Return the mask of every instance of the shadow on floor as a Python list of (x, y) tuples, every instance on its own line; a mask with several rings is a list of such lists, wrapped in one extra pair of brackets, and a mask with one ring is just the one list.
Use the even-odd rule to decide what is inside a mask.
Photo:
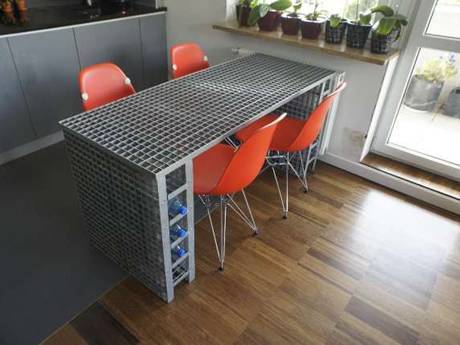
[(104, 256), (90, 247), (79, 209), (77, 197), (66, 156), (64, 143), (60, 143), (0, 167), (0, 270), (1, 274), (0, 293), (0, 344), (36, 344), (95, 301), (102, 294), (126, 276), (118, 267)]

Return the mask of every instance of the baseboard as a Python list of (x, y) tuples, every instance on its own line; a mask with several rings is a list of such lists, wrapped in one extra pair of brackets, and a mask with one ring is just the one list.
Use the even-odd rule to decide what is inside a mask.
[(321, 160), (329, 164), (369, 180), (378, 184), (399, 192), (417, 199), (439, 208), (446, 210), (455, 214), (460, 215), (460, 202), (452, 198), (399, 178), (367, 166), (358, 162), (352, 162), (336, 155), (329, 153), (327, 153), (319, 158)]
[(36, 140), (2, 153), (0, 153), (0, 166), (8, 162), (19, 158), (25, 156), (29, 154), (57, 143), (64, 139), (62, 131), (60, 131), (50, 135)]

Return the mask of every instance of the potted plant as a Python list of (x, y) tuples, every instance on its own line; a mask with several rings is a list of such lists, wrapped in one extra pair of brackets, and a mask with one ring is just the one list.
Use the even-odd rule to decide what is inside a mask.
[(433, 111), (436, 105), (444, 84), (446, 80), (456, 75), (458, 71), (455, 66), (455, 54), (450, 54), (448, 58), (442, 56), (425, 61), (422, 67), (417, 68), (415, 73), (412, 77), (407, 90), (404, 100), (404, 104), (414, 109), (425, 111)]
[(368, 11), (364, 13), (360, 12), (360, 4), (359, 0), (357, 0), (356, 5), (355, 20), (348, 23), (347, 32), (347, 46), (353, 48), (357, 48), (362, 49), (365, 45), (372, 27), (370, 23), (372, 16), (372, 12)]
[(2, 19), (3, 23), (8, 25), (16, 23), (16, 19), (14, 11), (13, 2), (13, 0), (0, 0), (1, 9), (3, 13)]
[(26, 0), (15, 0), (19, 18), (19, 22), (22, 26), (23, 25), (27, 24), (28, 20), (27, 13), (27, 4)]
[(244, 26), (249, 26), (249, 25), (248, 21), (251, 10), (253, 7), (257, 6), (258, 2), (258, 0), (239, 0), (238, 4), (236, 6), (236, 10), (237, 20), (239, 24), (239, 25)]
[(342, 43), (346, 28), (347, 24), (347, 21), (337, 14), (332, 14), (326, 22), (326, 42), (336, 44)]
[(274, 31), (278, 26), (280, 22), (281, 12), (287, 9), (292, 6), (291, 0), (278, 0), (270, 3), (266, 3), (266, 0), (262, 0), (262, 2), (253, 7), (251, 10), (248, 21), (249, 25), (253, 25), (257, 23), (261, 31)]
[(303, 38), (312, 39), (317, 39), (321, 33), (323, 24), (325, 20), (321, 17), (324, 11), (319, 10), (319, 1), (315, 0), (314, 4), (313, 11), (305, 16), (301, 21), (301, 30)]
[(281, 17), (281, 25), (283, 33), (283, 34), (290, 35), (298, 35), (300, 28), (300, 19), (299, 14), (298, 14), (302, 6), (303, 2), (303, 0), (297, 0), (293, 5), (293, 10), (291, 13), (283, 14)]
[(371, 42), (371, 52), (379, 54), (385, 54), (389, 52), (393, 43), (399, 39), (402, 28), (402, 26), (406, 26), (408, 22), (406, 17), (397, 13), (390, 7), (385, 5), (381, 5), (371, 9), (371, 13), (379, 13), (383, 15), (374, 25), (372, 29)]

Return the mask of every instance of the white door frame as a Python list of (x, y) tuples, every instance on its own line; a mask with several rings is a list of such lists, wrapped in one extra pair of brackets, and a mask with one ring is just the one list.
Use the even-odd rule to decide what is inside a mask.
[(438, 0), (423, 0), (418, 3), (418, 9), (413, 13), (416, 13), (412, 29), (408, 38), (406, 47), (402, 52), (388, 95), (372, 147), (372, 151), (376, 152), (389, 157), (455, 180), (460, 181), (460, 171), (458, 166), (440, 160), (432, 159), (428, 160), (426, 156), (389, 144), (388, 140), (409, 81), (419, 52), (422, 47), (427, 48), (460, 53), (460, 40), (451, 38), (436, 36), (431, 36), (425, 34), (433, 11)]

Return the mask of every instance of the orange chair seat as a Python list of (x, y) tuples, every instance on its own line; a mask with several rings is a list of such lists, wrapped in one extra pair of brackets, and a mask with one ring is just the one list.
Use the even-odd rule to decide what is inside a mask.
[(200, 155), (193, 160), (194, 189), (194, 193), (202, 195), (205, 194), (212, 194), (212, 190), (216, 187), (235, 153), (235, 149), (228, 145), (222, 144), (218, 144)]
[[(290, 147), (292, 143), (296, 140), (306, 121), (287, 117), (279, 123), (277, 127), (270, 145), (270, 150), (273, 150), (287, 152), (291, 152)], [(256, 130), (273, 121), (280, 116), (276, 114), (270, 114), (258, 120), (236, 133), (236, 138), (241, 142), (245, 142)]]

